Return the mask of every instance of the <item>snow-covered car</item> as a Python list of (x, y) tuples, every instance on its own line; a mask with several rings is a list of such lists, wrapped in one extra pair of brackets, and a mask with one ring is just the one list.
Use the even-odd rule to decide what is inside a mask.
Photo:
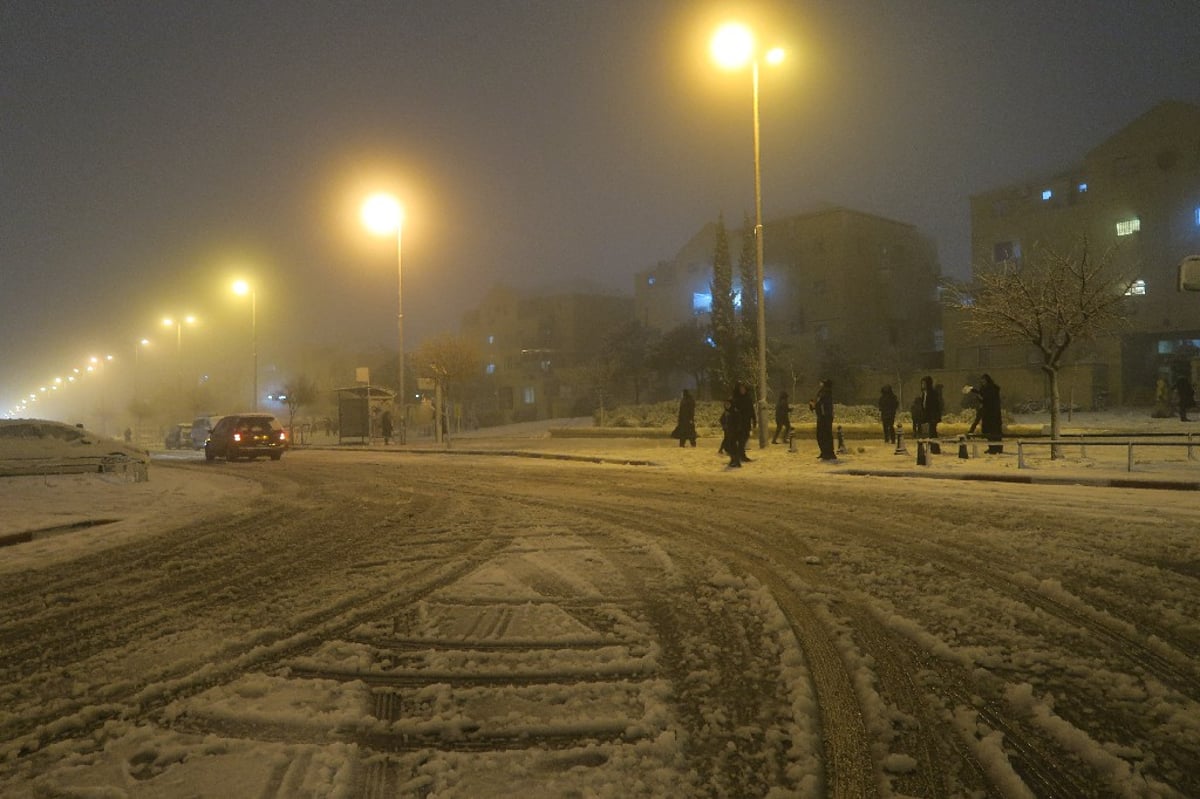
[(165, 437), (164, 441), (164, 445), (166, 449), (194, 448), (191, 436), (192, 424), (188, 423), (177, 423), (170, 428)]
[(218, 457), (222, 457), (231, 462), (243, 457), (253, 460), (263, 454), (274, 460), (279, 460), (287, 446), (286, 433), (274, 416), (264, 413), (232, 414), (222, 417), (213, 428), (204, 446), (206, 460), (211, 461)]
[(139, 481), (148, 479), (149, 453), (117, 439), (97, 434), (82, 427), (55, 421), (36, 419), (16, 419), (12, 420), (0, 420), (0, 474), (39, 474), (93, 472), (126, 474)]

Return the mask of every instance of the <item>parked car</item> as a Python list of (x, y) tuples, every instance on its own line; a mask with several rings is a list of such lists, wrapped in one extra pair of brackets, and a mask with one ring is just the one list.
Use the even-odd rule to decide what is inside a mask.
[(165, 436), (164, 445), (166, 449), (180, 449), (186, 447), (193, 448), (191, 436), (192, 424), (188, 423), (177, 423), (172, 426)]
[(267, 455), (273, 460), (279, 460), (287, 446), (286, 432), (273, 415), (262, 413), (224, 415), (214, 426), (204, 446), (206, 460), (211, 461), (220, 456), (231, 462), (243, 457), (253, 460), (261, 455)]
[(190, 444), (192, 448), (198, 450), (204, 448), (207, 438), (216, 424), (222, 417), (218, 415), (206, 415), (197, 417), (192, 421), (190, 436)]

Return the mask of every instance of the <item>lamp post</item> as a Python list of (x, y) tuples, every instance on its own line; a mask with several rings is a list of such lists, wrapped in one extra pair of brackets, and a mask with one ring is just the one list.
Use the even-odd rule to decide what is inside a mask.
[(167, 328), (176, 327), (177, 337), (177, 382), (176, 391), (177, 399), (182, 396), (183, 373), (182, 352), (182, 328), (185, 323), (189, 325), (194, 325), (197, 321), (195, 316), (190, 315), (179, 317), (165, 317), (162, 321), (163, 326)]
[(256, 290), (244, 280), (236, 280), (232, 287), (233, 292), (239, 296), (243, 296), (249, 293), (251, 297), (252, 348), (253, 368), (253, 394), (252, 411), (257, 411), (258, 384), (258, 366), (256, 320)]
[(141, 409), (138, 403), (139, 387), (138, 374), (140, 350), (151, 343), (148, 338), (142, 337), (135, 341), (133, 350), (134, 354), (133, 369), (133, 400), (132, 405), (135, 418), (135, 440), (140, 441), (140, 429)]
[[(759, 58), (755, 48), (754, 36), (749, 29), (739, 23), (728, 23), (717, 30), (711, 42), (711, 52), (717, 62), (725, 68), (736, 69), (750, 61), (752, 76), (753, 149), (755, 212), (756, 274), (758, 417), (759, 445), (764, 449), (767, 445), (767, 399), (766, 335), (764, 290), (764, 257), (760, 165), (759, 82)], [(773, 48), (764, 55), (768, 64), (777, 64), (783, 60), (784, 52), (781, 48)]]
[(397, 298), (398, 360), (398, 394), (400, 398), (399, 416), (400, 422), (398, 439), (401, 444), (406, 444), (407, 418), (406, 410), (407, 400), (405, 386), (405, 362), (402, 290), (402, 233), (405, 211), (396, 198), (386, 193), (376, 193), (367, 198), (361, 209), (361, 217), (364, 224), (375, 235), (390, 235), (394, 232), (396, 240), (397, 266)]

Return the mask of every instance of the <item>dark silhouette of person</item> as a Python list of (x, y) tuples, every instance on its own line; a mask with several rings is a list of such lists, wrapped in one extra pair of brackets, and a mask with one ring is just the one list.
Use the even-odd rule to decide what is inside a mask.
[(773, 444), (780, 443), (778, 439), (782, 431), (784, 437), (784, 444), (788, 441), (792, 434), (792, 426), (790, 420), (790, 413), (789, 396), (786, 392), (782, 392), (777, 401), (775, 408), (775, 418), (776, 428), (775, 433), (772, 439)]
[(745, 449), (755, 422), (755, 412), (753, 400), (745, 383), (739, 380), (735, 385), (730, 402), (730, 431), (726, 448), (731, 458), (729, 467), (739, 468), (743, 462), (749, 462)]
[(1176, 381), (1175, 388), (1180, 416), (1180, 420), (1184, 422), (1191, 421), (1188, 417), (1188, 411), (1195, 406), (1195, 398), (1193, 386), (1187, 376), (1181, 375)]
[(384, 411), (381, 418), (381, 431), (385, 445), (390, 444), (390, 439), (393, 434), (393, 423), (392, 416), (390, 411)]
[(1003, 452), (1003, 446), (999, 443), (1002, 439), (1002, 429), (1003, 425), (1000, 388), (989, 375), (985, 373), (981, 377), (981, 383), (978, 390), (980, 404), (977, 417), (982, 433), (989, 443), (986, 452), (990, 454), (998, 454)]
[(695, 426), (695, 401), (689, 390), (683, 389), (679, 405), (677, 424), (671, 435), (679, 440), (679, 446), (683, 447), (690, 441), (692, 447), (696, 447), (697, 439), (697, 434)]
[(896, 439), (895, 428), (895, 419), (899, 405), (899, 400), (890, 385), (883, 385), (878, 402), (884, 438), (885, 443), (894, 443)]
[(933, 383), (932, 377), (924, 376), (921, 380), (921, 390), (918, 398), (921, 404), (922, 434), (930, 440), (930, 452), (936, 454), (940, 453), (940, 443), (936, 440), (938, 436), (938, 425), (942, 419), (943, 412), (942, 397), (941, 393)]
[(816, 396), (810, 402), (810, 408), (816, 416), (816, 437), (819, 449), (819, 459), (824, 460), (836, 460), (836, 453), (834, 447), (833, 422), (834, 409), (833, 408), (832, 383), (831, 379), (825, 379), (820, 382)]
[(719, 422), (722, 432), (722, 438), (721, 443), (718, 449), (718, 454), (728, 454), (732, 451), (729, 446), (729, 437), (731, 433), (732, 425), (732, 401), (728, 398), (724, 400), (722, 413), (720, 417)]

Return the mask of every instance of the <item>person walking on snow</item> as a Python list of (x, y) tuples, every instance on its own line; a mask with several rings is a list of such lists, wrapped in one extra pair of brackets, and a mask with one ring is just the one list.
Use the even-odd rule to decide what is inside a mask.
[(789, 396), (786, 392), (782, 392), (777, 401), (775, 408), (775, 416), (776, 430), (772, 440), (773, 444), (780, 443), (778, 439), (782, 431), (784, 437), (784, 443), (791, 439), (792, 431), (792, 426), (790, 422), (790, 413)]
[(819, 449), (819, 459), (827, 461), (837, 459), (834, 447), (832, 381), (826, 378), (820, 382), (817, 394), (810, 402), (809, 406), (816, 416), (816, 437)]
[(896, 439), (895, 428), (895, 419), (899, 405), (898, 398), (890, 385), (884, 385), (881, 390), (878, 404), (885, 443), (894, 443)]
[(694, 418), (695, 414), (695, 401), (688, 389), (684, 389), (680, 400), (676, 428), (672, 431), (671, 436), (678, 439), (681, 449), (689, 440), (693, 448), (697, 445), (697, 435)]

